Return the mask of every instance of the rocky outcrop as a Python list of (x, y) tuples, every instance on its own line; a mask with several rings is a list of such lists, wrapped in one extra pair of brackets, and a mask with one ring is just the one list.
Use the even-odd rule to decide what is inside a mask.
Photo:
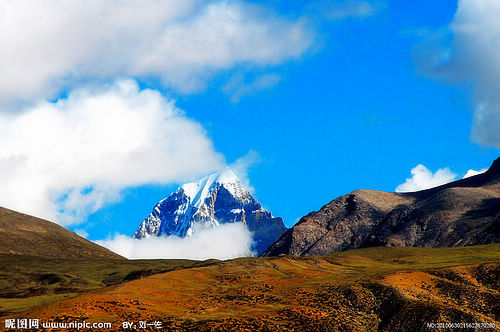
[(379, 246), (451, 247), (500, 242), (500, 159), (497, 159), (486, 173), (475, 176), (430, 189), (412, 193), (391, 193), (368, 190), (359, 190), (340, 197), (323, 206), (319, 211), (308, 214), (264, 252), (262, 256), (274, 256), (284, 254), (300, 256), (305, 255), (322, 255), (345, 250), (366, 247)]

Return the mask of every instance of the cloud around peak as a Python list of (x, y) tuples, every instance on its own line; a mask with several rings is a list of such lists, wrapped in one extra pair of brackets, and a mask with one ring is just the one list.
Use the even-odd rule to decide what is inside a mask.
[(190, 237), (182, 238), (171, 236), (152, 237), (140, 239), (134, 239), (129, 236), (117, 234), (112, 238), (105, 240), (99, 240), (95, 242), (129, 259), (152, 259), (156, 258), (169, 259), (187, 259), (202, 260), (214, 258), (217, 259), (230, 259), (240, 257), (254, 256), (250, 249), (253, 241), (252, 235), (242, 223), (230, 223), (223, 224), (215, 228), (203, 229), (193, 233)]

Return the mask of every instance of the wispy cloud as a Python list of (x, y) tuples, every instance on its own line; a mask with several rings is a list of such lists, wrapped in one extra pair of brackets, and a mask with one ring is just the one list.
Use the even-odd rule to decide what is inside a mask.
[(386, 7), (385, 3), (379, 2), (371, 2), (365, 1), (349, 0), (351, 1), (339, 2), (333, 4), (329, 13), (328, 12), (328, 17), (338, 20), (339, 19), (343, 19), (351, 17), (357, 17), (361, 18), (370, 16), (374, 15), (384, 8)]
[(115, 235), (113, 239), (95, 241), (96, 243), (105, 247), (121, 255), (130, 259), (162, 258), (167, 259), (188, 259), (203, 260), (212, 258), (219, 259), (228, 259), (240, 257), (252, 256), (253, 254), (250, 249), (253, 240), (251, 234), (242, 223), (231, 223), (218, 226), (220, 227), (196, 231), (191, 237), (181, 238), (173, 236), (167, 237), (153, 237), (141, 239), (134, 239), (125, 235)]
[(88, 238), (89, 234), (88, 233), (85, 229), (78, 228), (74, 230), (75, 233), (80, 236), (86, 238)]
[(309, 10), (314, 13), (314, 16), (329, 20), (337, 21), (352, 18), (366, 18), (377, 14), (386, 8), (387, 6), (386, 2), (382, 1), (345, 0), (320, 0), (312, 3), (308, 6)]
[(223, 89), (227, 94), (231, 96), (231, 101), (235, 103), (239, 102), (242, 97), (255, 94), (262, 91), (273, 87), (280, 82), (280, 77), (278, 74), (272, 73), (249, 78), (246, 76), (250, 76), (242, 73), (235, 73), (231, 78), (225, 85)]
[(243, 185), (246, 189), (253, 193), (256, 190), (251, 186), (248, 175), (250, 169), (261, 161), (261, 157), (259, 153), (255, 151), (250, 150), (246, 155), (238, 159), (229, 166), (235, 173), (238, 177)]

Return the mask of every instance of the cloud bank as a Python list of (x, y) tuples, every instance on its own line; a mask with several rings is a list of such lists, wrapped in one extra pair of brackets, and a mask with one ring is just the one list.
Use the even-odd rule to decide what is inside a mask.
[(484, 145), (500, 148), (500, 56), (500, 2), (496, 0), (460, 0), (453, 21), (446, 31), (442, 31), (428, 40), (420, 49), (422, 53), (421, 62), (422, 68), (427, 74), (438, 77), (447, 81), (472, 83), (474, 87), (474, 111), (473, 124), (471, 136), (474, 141)]
[(155, 258), (170, 259), (186, 259), (203, 260), (213, 258), (224, 260), (240, 257), (254, 256), (250, 249), (252, 242), (252, 235), (245, 227), (242, 223), (221, 224), (219, 227), (196, 231), (191, 237), (181, 238), (175, 236), (165, 237), (153, 237), (141, 239), (134, 239), (128, 236), (118, 234), (112, 239), (95, 241), (96, 243), (109, 249), (129, 259), (151, 259)]
[(173, 103), (154, 90), (140, 90), (134, 80), (124, 80), (108, 86), (90, 89), (83, 88), (72, 91), (66, 98), (51, 102), (42, 102), (17, 115), (6, 113), (0, 115), (0, 181), (2, 185), (0, 200), (4, 206), (66, 225), (83, 221), (87, 215), (112, 202), (119, 200), (121, 191), (125, 188), (152, 183), (165, 184), (200, 175), (224, 166), (224, 158), (214, 150), (212, 143), (201, 126), (196, 122), (187, 118)]
[(35, 99), (56, 97), (59, 92), (87, 81), (106, 81), (128, 77), (156, 78), (166, 87), (171, 87), (181, 92), (191, 92), (202, 88), (215, 73), (229, 69), (240, 64), (257, 67), (271, 66), (302, 55), (312, 43), (313, 35), (306, 27), (302, 20), (292, 20), (267, 11), (262, 7), (241, 1), (215, 1), (181, 0), (166, 1), (152, 0), (137, 1), (57, 0), (46, 2), (34, 0), (7, 0), (0, 3), (0, 95), (0, 102), (16, 100), (29, 101)]

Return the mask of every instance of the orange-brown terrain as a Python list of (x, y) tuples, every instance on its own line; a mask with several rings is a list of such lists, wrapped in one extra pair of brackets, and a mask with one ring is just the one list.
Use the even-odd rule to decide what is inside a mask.
[(430, 330), (426, 323), (491, 323), (500, 328), (500, 244), (482, 246), (436, 249), (389, 247), (361, 249), (326, 256), (245, 258), (221, 262), (206, 266), (182, 269), (154, 275), (97, 290), (8, 317), (35, 317), (43, 321), (89, 321), (113, 322), (113, 329), (120, 330), (123, 322), (134, 322), (138, 328), (139, 321), (161, 321), (163, 330), (196, 330), (357, 331), (409, 331)]

